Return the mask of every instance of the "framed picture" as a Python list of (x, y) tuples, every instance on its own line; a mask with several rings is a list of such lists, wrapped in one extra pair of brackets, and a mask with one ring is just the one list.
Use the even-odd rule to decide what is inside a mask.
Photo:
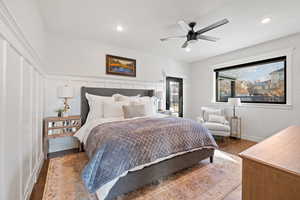
[(110, 55), (106, 55), (106, 74), (118, 75), (127, 76), (136, 77), (136, 60), (134, 59), (127, 58), (116, 56)]

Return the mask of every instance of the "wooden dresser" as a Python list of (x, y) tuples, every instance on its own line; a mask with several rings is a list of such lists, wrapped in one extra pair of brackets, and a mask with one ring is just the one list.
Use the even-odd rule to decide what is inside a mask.
[(239, 154), (243, 161), (242, 200), (300, 200), (300, 126), (292, 126), (267, 139)]

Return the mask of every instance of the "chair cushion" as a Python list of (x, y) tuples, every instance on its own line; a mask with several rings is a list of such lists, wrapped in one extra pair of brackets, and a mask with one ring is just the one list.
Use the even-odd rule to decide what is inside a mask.
[(206, 122), (202, 124), (209, 130), (221, 131), (230, 132), (230, 126), (225, 124), (216, 123), (212, 122)]
[(221, 136), (226, 137), (230, 136), (230, 132), (220, 131), (215, 131), (209, 130), (212, 135), (217, 136)]
[(212, 122), (217, 123), (225, 124), (226, 120), (224, 116), (216, 115), (211, 114), (211, 115), (208, 116), (208, 122)]
[(223, 112), (222, 114), (222, 109), (206, 108), (202, 108), (202, 116), (204, 120), (204, 121), (208, 121), (209, 120), (209, 116), (212, 115), (217, 115), (222, 116)]

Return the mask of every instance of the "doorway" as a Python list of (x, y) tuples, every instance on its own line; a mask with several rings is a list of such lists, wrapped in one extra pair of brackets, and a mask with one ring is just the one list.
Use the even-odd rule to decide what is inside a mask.
[(172, 77), (166, 77), (166, 109), (171, 111), (173, 116), (183, 117), (183, 80), (182, 78)]

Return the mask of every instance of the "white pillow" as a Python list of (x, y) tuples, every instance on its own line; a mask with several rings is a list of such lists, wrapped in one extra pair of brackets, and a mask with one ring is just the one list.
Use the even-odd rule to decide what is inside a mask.
[(106, 102), (114, 102), (114, 99), (111, 97), (101, 96), (93, 95), (86, 93), (86, 97), (88, 101), (90, 110), (88, 114), (87, 121), (95, 120), (96, 119), (103, 118), (104, 114), (103, 109), (103, 103)]
[(222, 110), (220, 109), (206, 109), (205, 111), (204, 109), (204, 114), (203, 118), (205, 121), (209, 121), (209, 116), (212, 115), (217, 115), (221, 116), (222, 114)]
[(123, 117), (124, 117), (123, 109), (122, 106), (125, 105), (129, 105), (129, 102), (127, 101), (124, 101), (120, 102), (104, 102), (103, 104), (103, 108), (104, 118), (111, 118), (118, 117), (116, 118)]
[(133, 96), (127, 96), (119, 94), (115, 94), (111, 96), (113, 97), (115, 101), (137, 101), (140, 96), (141, 95)]
[(154, 115), (156, 112), (156, 108), (155, 99), (154, 97), (150, 97), (146, 96), (147, 97), (140, 97), (138, 101), (138, 104), (142, 104), (145, 105), (146, 115), (149, 116)]
[(211, 114), (211, 115), (208, 116), (208, 121), (211, 122), (220, 123), (224, 124), (226, 120), (224, 116), (216, 115)]

